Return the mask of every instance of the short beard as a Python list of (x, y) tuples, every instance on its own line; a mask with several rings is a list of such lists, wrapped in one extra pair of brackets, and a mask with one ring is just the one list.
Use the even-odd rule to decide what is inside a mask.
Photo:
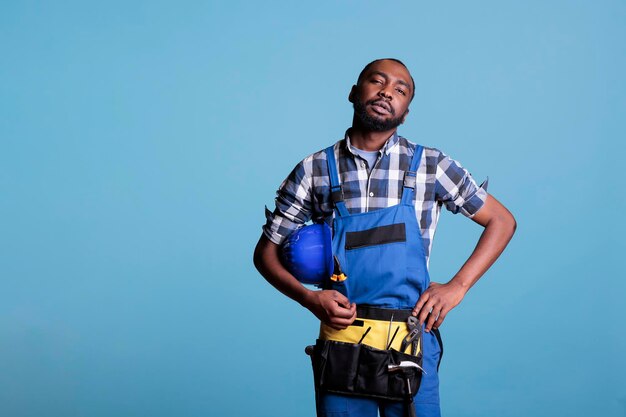
[[(366, 105), (374, 102), (378, 100), (370, 100), (369, 102), (365, 103), (357, 98), (353, 103), (354, 113), (362, 126), (364, 128), (369, 131), (380, 132), (388, 131), (394, 129), (403, 123), (406, 112), (399, 116), (386, 119), (373, 117), (368, 114), (366, 110)], [(395, 116), (394, 108), (391, 108), (391, 115)]]

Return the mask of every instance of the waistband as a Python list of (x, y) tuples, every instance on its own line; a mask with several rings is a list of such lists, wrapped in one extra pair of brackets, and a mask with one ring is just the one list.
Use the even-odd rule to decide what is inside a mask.
[(393, 322), (399, 322), (406, 321), (413, 311), (410, 309), (396, 309), (384, 308), (376, 307), (368, 305), (357, 305), (357, 318), (373, 320), (389, 321), (393, 318)]

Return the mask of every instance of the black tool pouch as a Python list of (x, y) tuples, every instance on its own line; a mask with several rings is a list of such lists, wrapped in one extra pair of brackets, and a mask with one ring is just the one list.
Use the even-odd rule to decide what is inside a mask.
[(320, 392), (326, 392), (376, 398), (397, 401), (406, 400), (408, 395), (407, 378), (413, 395), (417, 392), (421, 381), (422, 373), (419, 369), (415, 368), (406, 369), (402, 372), (389, 372), (388, 365), (399, 365), (401, 361), (411, 361), (422, 367), (421, 356), (413, 356), (393, 350), (381, 350), (362, 344), (355, 344), (318, 339), (312, 353), (312, 362), (316, 389)]

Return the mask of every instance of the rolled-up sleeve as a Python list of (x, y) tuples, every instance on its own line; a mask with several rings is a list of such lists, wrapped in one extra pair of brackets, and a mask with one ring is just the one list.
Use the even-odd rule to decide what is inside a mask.
[(478, 212), (482, 208), (486, 201), (488, 193), (487, 194), (488, 179), (484, 181), (481, 185), (477, 184), (470, 174), (460, 163), (441, 153), (438, 159), (436, 178), (436, 191), (437, 199), (450, 211), (455, 214), (460, 213), (470, 218)]
[(275, 202), (275, 208), (272, 212), (266, 208), (266, 222), (263, 228), (264, 235), (271, 241), (276, 244), (282, 244), (287, 237), (309, 220), (311, 219), (312, 207), (312, 196), (310, 175), (305, 168), (310, 165), (306, 159), (297, 165), (283, 182), (277, 191)]

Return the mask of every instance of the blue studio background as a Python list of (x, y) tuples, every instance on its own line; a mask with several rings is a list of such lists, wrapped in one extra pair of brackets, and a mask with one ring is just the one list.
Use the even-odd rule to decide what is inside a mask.
[[(252, 266), (252, 252), (262, 229), (264, 205), (272, 206), (276, 188), (299, 159), (339, 139), (352, 120), (347, 95), (361, 68), (374, 57), (398, 57), (408, 65), (417, 83), (416, 96), (401, 134), (415, 141), (440, 148), (467, 166), (479, 182), (490, 176), (490, 191), (515, 213), (519, 230), (502, 258), (472, 290), (442, 327), (446, 352), (442, 366), (442, 408), (445, 416), (626, 416), (626, 337), (623, 331), (626, 285), (622, 268), (625, 200), (622, 169), (626, 95), (626, 4), (622, 1), (392, 1), (386, 3), (354, 0), (311, 2), (66, 2), (2, 1), (0, 12), (0, 417), (125, 416), (314, 416), (312, 376), (303, 348), (315, 340), (318, 325), (312, 315), (268, 285)], [(430, 273), (435, 281), (447, 281), (470, 253), (481, 229), (470, 221), (444, 211), (434, 246)]]

